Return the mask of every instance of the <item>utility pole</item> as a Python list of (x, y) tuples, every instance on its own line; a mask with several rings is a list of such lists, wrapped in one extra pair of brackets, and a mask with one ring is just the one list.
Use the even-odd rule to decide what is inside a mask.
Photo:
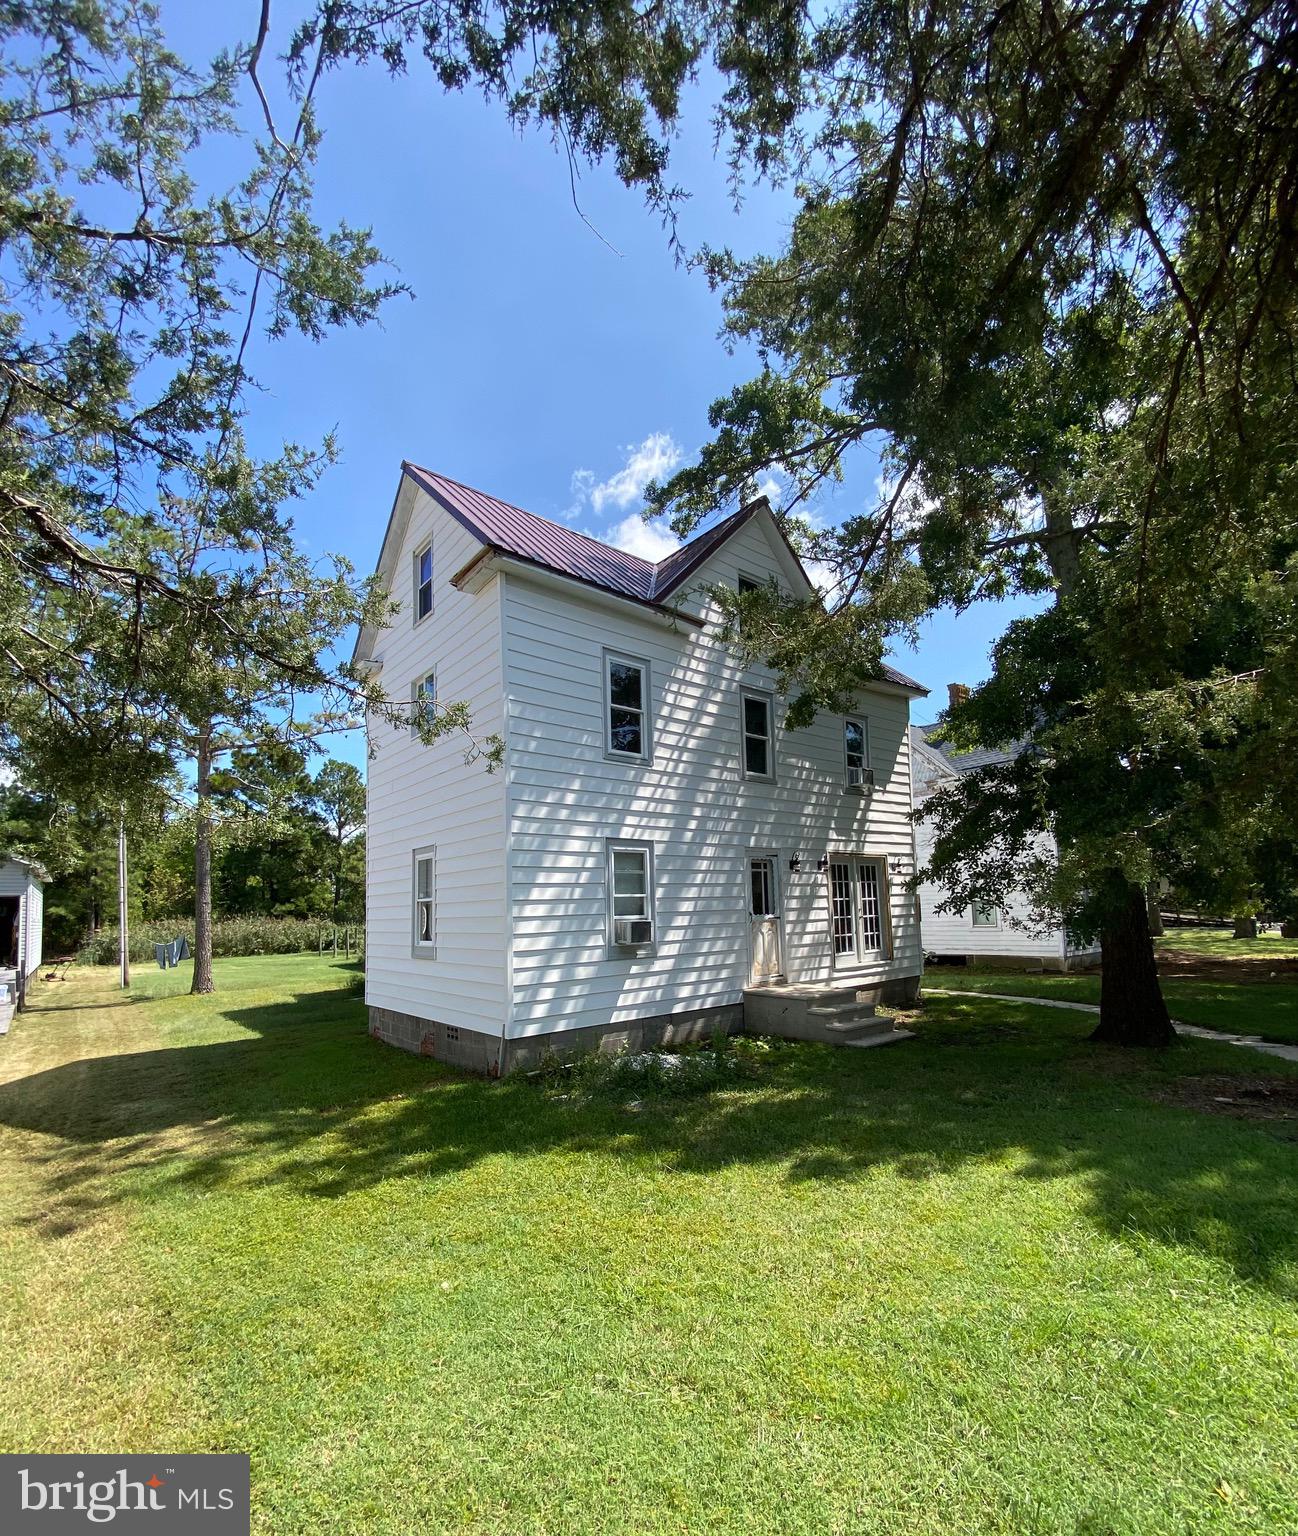
[(119, 819), (118, 858), (118, 911), (120, 986), (124, 989), (130, 986), (127, 884), (127, 858), (124, 819)]

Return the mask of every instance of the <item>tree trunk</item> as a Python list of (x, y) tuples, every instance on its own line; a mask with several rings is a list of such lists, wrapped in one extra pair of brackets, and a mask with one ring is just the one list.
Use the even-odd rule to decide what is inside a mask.
[(1112, 896), (1109, 912), (1101, 931), (1102, 974), (1101, 979), (1100, 1022), (1090, 1039), (1122, 1046), (1162, 1047), (1173, 1043), (1176, 1038), (1159, 985), (1148, 922), (1145, 892), (1115, 872), (1110, 881)]
[(1234, 938), (1238, 940), (1256, 939), (1258, 935), (1256, 917), (1236, 916), (1234, 920)]
[(196, 756), (196, 789), (197, 811), (195, 833), (195, 938), (191, 994), (203, 994), (215, 991), (212, 960), (211, 814), (210, 810), (211, 726), (209, 721), (200, 731)]
[(1154, 937), (1164, 936), (1165, 930), (1161, 914), (1161, 895), (1159, 882), (1153, 880), (1147, 888), (1147, 915), (1150, 934)]
[(1298, 919), (1287, 919), (1281, 925), (1280, 932), (1282, 937), (1288, 939), (1294, 939), (1298, 938)]

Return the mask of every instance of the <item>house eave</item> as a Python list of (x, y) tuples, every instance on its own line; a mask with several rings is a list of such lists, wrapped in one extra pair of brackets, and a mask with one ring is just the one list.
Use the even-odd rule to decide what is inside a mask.
[(505, 574), (571, 596), (577, 595), (593, 604), (623, 613), (633, 613), (642, 618), (658, 618), (672, 624), (684, 624), (697, 629), (705, 628), (704, 621), (672, 605), (620, 594), (577, 577), (557, 572), (542, 564), (488, 545), (476, 554), (451, 577), (451, 584), (459, 590), (473, 595), (485, 589), (496, 574)]

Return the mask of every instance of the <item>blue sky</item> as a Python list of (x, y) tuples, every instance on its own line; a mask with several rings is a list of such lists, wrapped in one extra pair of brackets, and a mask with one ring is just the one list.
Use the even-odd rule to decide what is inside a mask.
[[(510, 501), (657, 556), (651, 538), (636, 518), (642, 484), (706, 439), (708, 403), (754, 370), (752, 355), (729, 356), (717, 339), (721, 307), (701, 277), (675, 265), (660, 223), (608, 168), (582, 168), (576, 194), (595, 235), (574, 209), (566, 158), (541, 135), (515, 133), (500, 110), (471, 95), (443, 94), (417, 60), (406, 79), (392, 80), (379, 70), (344, 70), (326, 78), (318, 104), (324, 140), (318, 179), (320, 220), (367, 225), (414, 297), (393, 299), (380, 326), (333, 334), (320, 345), (297, 339), (257, 347), (251, 363), (263, 387), (247, 423), (254, 448), (271, 454), (285, 437), (308, 442), (336, 429), (343, 459), (294, 518), (306, 549), (344, 554), (363, 570), (373, 569), (403, 458), (410, 458)], [(678, 146), (674, 178), (692, 192), (680, 222), (685, 245), (726, 244), (746, 252), (776, 248), (791, 212), (787, 196), (758, 189), (736, 213), (712, 147), (702, 96), (697, 97)], [(935, 715), (950, 681), (976, 682), (988, 673), (988, 647), (1020, 605), (982, 605), (961, 617), (939, 614), (926, 625), (918, 651), (898, 647), (895, 662), (934, 690), (932, 706), (917, 706), (917, 718)], [(163, 12), (173, 46), (195, 60), (230, 42), (231, 15), (252, 27), (255, 9), (172, 5)], [(817, 509), (830, 523), (873, 498), (877, 463), (863, 451), (842, 486)], [(291, 24), (281, 11), (271, 40), (282, 49)], [(364, 745), (356, 740), (331, 749), (360, 763)]]

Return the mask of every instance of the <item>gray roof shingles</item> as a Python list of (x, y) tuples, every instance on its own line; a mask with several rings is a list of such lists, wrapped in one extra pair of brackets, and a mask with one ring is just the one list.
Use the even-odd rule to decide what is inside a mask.
[(1007, 749), (978, 748), (968, 753), (953, 753), (940, 740), (941, 726), (935, 723), (928, 725), (913, 725), (910, 730), (932, 751), (936, 752), (957, 772), (970, 772), (980, 768), (1010, 762), (1016, 759), (1027, 745), (1026, 741), (1015, 742)]

